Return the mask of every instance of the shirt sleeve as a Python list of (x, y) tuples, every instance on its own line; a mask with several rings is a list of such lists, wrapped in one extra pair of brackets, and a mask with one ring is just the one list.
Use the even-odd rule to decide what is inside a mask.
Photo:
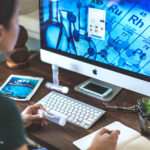
[(7, 150), (11, 150), (16, 149), (22, 146), (27, 143), (26, 140), (26, 138), (24, 126), (20, 116), (20, 114), (13, 100), (11, 100), (5, 97), (0, 96), (0, 149)]

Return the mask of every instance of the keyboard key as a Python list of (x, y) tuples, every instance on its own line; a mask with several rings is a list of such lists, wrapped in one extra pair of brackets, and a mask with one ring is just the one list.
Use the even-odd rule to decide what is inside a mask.
[(90, 127), (88, 125), (84, 125), (84, 128), (88, 129)]

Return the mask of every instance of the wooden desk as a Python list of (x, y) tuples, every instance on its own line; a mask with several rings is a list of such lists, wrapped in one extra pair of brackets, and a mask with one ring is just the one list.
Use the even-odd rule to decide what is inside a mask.
[[(96, 130), (113, 122), (114, 121), (119, 121), (128, 126), (137, 130), (138, 131), (140, 131), (138, 116), (136, 113), (116, 112), (108, 112), (100, 119), (88, 130), (86, 130), (68, 123), (65, 127), (61, 127), (56, 124), (49, 122), (49, 126), (43, 128), (38, 125), (33, 125), (27, 129), (27, 133), (29, 137), (38, 143), (41, 144), (51, 150), (57, 149), (64, 150), (77, 150), (77, 149), (72, 143), (73, 141), (78, 139)], [(31, 101), (27, 102), (17, 102), (17, 106), (21, 112), (27, 106), (35, 103), (48, 93), (51, 91), (45, 87), (45, 82), (48, 81), (52, 82), (51, 70), (51, 66), (47, 64), (40, 62), (40, 59), (38, 54), (37, 56), (30, 60), (30, 66), (27, 68), (14, 70), (7, 68), (4, 62), (0, 63), (0, 86), (7, 79), (10, 74), (25, 75), (29, 75), (33, 76), (42, 77), (44, 78), (44, 81), (35, 95), (32, 97)], [(82, 76), (78, 74), (68, 71), (61, 69), (60, 70), (60, 84), (63, 85), (70, 87), (70, 91), (67, 95), (74, 98), (92, 105), (103, 109), (103, 105), (101, 101), (95, 99), (74, 91), (74, 87), (80, 83), (88, 79), (88, 77)], [(110, 104), (114, 104), (126, 106), (131, 106), (135, 104), (137, 100), (143, 97), (143, 95), (138, 94), (134, 92), (123, 89), (114, 99), (114, 100), (110, 102)]]

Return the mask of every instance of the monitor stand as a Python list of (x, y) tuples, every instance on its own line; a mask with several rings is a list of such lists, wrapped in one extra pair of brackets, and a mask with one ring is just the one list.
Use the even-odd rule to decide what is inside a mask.
[(57, 65), (56, 64), (52, 64), (52, 71), (53, 83), (47, 82), (46, 82), (45, 86), (50, 89), (53, 90), (55, 90), (63, 93), (66, 94), (69, 92), (69, 88), (68, 87), (59, 85), (59, 69)]
[[(98, 80), (91, 78), (87, 80), (78, 85), (74, 88), (76, 92), (77, 90), (79, 92), (95, 98), (100, 100), (103, 101), (107, 102), (112, 100), (120, 91), (122, 88), (108, 83)], [(90, 82), (88, 81), (95, 82), (98, 84), (106, 86), (112, 88), (112, 91), (108, 96), (104, 97), (97, 96), (96, 94), (93, 94), (89, 92), (81, 90), (81, 87), (87, 83), (88, 82)]]

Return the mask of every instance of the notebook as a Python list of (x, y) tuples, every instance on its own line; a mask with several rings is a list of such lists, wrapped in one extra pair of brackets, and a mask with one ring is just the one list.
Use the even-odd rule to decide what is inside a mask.
[[(111, 130), (120, 130), (120, 134), (117, 143), (117, 150), (150, 150), (150, 141), (146, 138), (142, 136), (141, 135), (140, 133), (133, 129), (128, 127), (117, 121), (114, 122), (106, 126), (105, 128)], [(99, 130), (96, 131), (80, 139), (73, 142), (73, 144), (79, 148), (79, 149), (83, 150), (87, 150), (87, 148), (91, 145), (92, 139), (93, 139), (95, 135)]]

